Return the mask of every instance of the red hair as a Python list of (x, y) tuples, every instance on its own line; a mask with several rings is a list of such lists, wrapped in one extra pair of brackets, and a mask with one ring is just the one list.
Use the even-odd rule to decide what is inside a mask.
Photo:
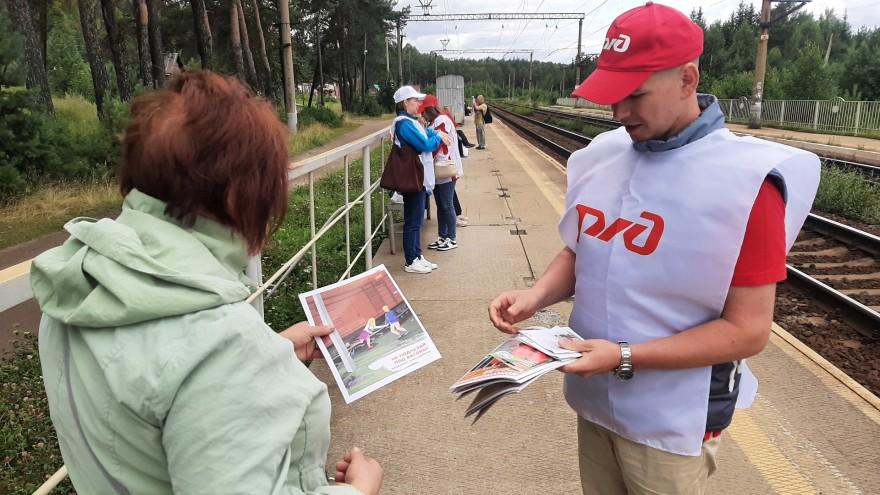
[(255, 96), (247, 87), (236, 79), (207, 71), (196, 71), (179, 74), (162, 90), (142, 95), (135, 99), (131, 111), (132, 120), (126, 131), (122, 146), (122, 158), (118, 174), (121, 191), (124, 195), (135, 189), (167, 203), (166, 214), (191, 225), (197, 216), (205, 216), (229, 227), (243, 237), (251, 254), (258, 253), (279, 225), (286, 212), (288, 200), (287, 174), (288, 170), (287, 132), (268, 102)]

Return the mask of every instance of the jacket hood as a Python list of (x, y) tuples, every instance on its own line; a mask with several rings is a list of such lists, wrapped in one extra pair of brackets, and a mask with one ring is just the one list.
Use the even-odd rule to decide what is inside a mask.
[(72, 235), (63, 245), (49, 250), (34, 259), (31, 270), (31, 283), (34, 295), (44, 313), (69, 325), (96, 328), (115, 327), (194, 312), (247, 299), (254, 285), (243, 274), (248, 261), (245, 242), (227, 227), (199, 216), (192, 227), (187, 226), (165, 214), (166, 203), (133, 189), (125, 198), (122, 212), (116, 220), (81, 218), (72, 219), (63, 227)]

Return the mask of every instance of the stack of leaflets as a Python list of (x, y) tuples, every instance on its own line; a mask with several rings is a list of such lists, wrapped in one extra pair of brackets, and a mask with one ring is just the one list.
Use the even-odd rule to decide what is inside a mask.
[(559, 341), (567, 339), (583, 340), (569, 327), (531, 327), (521, 331), (495, 348), (451, 387), (451, 391), (457, 395), (459, 399), (477, 390), (478, 392), (465, 413), (465, 417), (478, 413), (474, 420), (478, 420), (492, 405), (506, 395), (518, 393), (538, 378), (581, 357), (580, 353), (559, 347)]

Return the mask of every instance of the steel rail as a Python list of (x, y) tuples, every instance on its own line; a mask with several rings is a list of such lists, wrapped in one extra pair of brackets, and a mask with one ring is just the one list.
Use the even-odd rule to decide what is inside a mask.
[(568, 158), (575, 150), (571, 150), (553, 140), (539, 134), (529, 127), (522, 125), (520, 121), (524, 121), (536, 126), (546, 129), (556, 134), (578, 142), (587, 145), (593, 140), (588, 137), (578, 133), (533, 119), (513, 113), (494, 105), (494, 109), (499, 116), (509, 124), (524, 133), (531, 138), (548, 147), (565, 158)]

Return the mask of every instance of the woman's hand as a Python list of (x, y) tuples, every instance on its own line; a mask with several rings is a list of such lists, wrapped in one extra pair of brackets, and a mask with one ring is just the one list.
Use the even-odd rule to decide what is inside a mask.
[(306, 322), (300, 322), (279, 333), (279, 334), (292, 342), (296, 356), (302, 361), (312, 360), (320, 357), (320, 353), (317, 349), (314, 338), (330, 334), (333, 330), (333, 327), (325, 326), (313, 326)]
[(384, 476), (383, 470), (380, 465), (375, 459), (365, 456), (359, 448), (354, 447), (345, 455), (341, 461), (337, 462), (335, 478), (337, 482), (343, 482), (351, 485), (359, 490), (365, 495), (378, 495)]
[(437, 131), (437, 134), (440, 136), (443, 143), (447, 145), (447, 146), (451, 144), (451, 139), (447, 133), (442, 131)]

